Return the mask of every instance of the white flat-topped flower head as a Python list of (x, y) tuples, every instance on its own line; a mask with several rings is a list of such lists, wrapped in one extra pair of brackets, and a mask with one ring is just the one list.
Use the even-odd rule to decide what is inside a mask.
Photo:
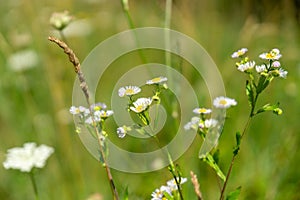
[(213, 111), (211, 109), (201, 108), (196, 108), (192, 111), (196, 114), (209, 114)]
[(273, 49), (269, 52), (267, 53), (263, 53), (258, 56), (262, 59), (269, 60), (278, 60), (280, 59), (282, 55), (281, 55), (279, 50), (275, 48)]
[(43, 144), (38, 147), (35, 143), (25, 143), (22, 147), (18, 147), (12, 148), (7, 151), (6, 159), (3, 163), (4, 168), (7, 169), (16, 169), (21, 171), (22, 172), (30, 172), (34, 167), (38, 168), (42, 168), (44, 167), (49, 156), (54, 152), (53, 148)]
[(216, 98), (215, 98), (213, 102), (213, 104), (216, 108), (220, 108), (225, 109), (230, 107), (233, 106), (237, 105), (237, 104), (236, 100), (226, 97), (221, 96)]
[(50, 19), (50, 23), (54, 28), (58, 30), (62, 30), (70, 24), (74, 18), (74, 17), (70, 15), (68, 11), (64, 11), (62, 12), (55, 12), (51, 15)]
[(241, 49), (235, 52), (230, 56), (233, 58), (237, 58), (242, 56), (249, 50), (246, 48), (241, 48)]
[(150, 98), (139, 98), (134, 102), (133, 103), (134, 106), (130, 106), (130, 109), (135, 112), (138, 113), (140, 113), (146, 110), (151, 105), (152, 101), (152, 99)]
[(146, 84), (150, 85), (155, 84), (159, 84), (163, 83), (167, 81), (167, 78), (162, 76), (158, 77), (157, 77), (147, 81)]
[(119, 96), (122, 97), (127, 96), (131, 96), (136, 94), (140, 92), (142, 90), (137, 86), (124, 86), (126, 87), (121, 87), (118, 92)]

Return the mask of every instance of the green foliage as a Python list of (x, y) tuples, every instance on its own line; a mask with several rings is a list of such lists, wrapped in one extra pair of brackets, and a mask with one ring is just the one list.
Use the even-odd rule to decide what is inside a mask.
[(241, 190), (241, 186), (239, 187), (235, 190), (231, 192), (227, 195), (226, 200), (238, 200), (238, 198), (240, 194)]

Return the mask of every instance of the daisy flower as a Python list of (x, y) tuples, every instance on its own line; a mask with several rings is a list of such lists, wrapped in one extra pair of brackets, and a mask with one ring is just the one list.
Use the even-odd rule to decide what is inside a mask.
[(118, 127), (117, 129), (117, 133), (119, 138), (124, 138), (129, 130), (130, 131), (131, 131), (131, 127), (125, 126), (125, 125), (121, 127)]
[(167, 78), (162, 76), (158, 77), (157, 77), (147, 81), (146, 84), (150, 85), (154, 84), (158, 84), (163, 83), (167, 81)]
[(272, 49), (270, 52), (266, 53), (263, 53), (258, 56), (262, 59), (269, 60), (278, 60), (280, 59), (282, 55), (281, 55), (279, 50), (275, 48), (276, 49)]
[(130, 109), (135, 112), (138, 113), (140, 113), (146, 110), (151, 105), (152, 101), (152, 99), (150, 98), (139, 98), (134, 102), (133, 103), (134, 106), (130, 106)]
[(168, 186), (164, 186), (164, 185), (159, 188), (160, 189), (155, 189), (155, 190), (153, 193), (152, 191), (151, 198), (152, 196), (151, 200), (160, 200), (165, 199), (164, 196), (164, 192), (168, 193), (171, 197), (172, 195), (171, 190)]
[(266, 66), (263, 64), (261, 65), (256, 65), (256, 67), (255, 68), (258, 73), (264, 72), (266, 70)]
[(279, 70), (279, 77), (284, 78), (288, 77), (287, 76), (287, 74), (288, 72), (281, 68)]
[(225, 109), (230, 107), (233, 106), (237, 105), (237, 104), (236, 100), (226, 97), (221, 96), (216, 98), (215, 98), (213, 102), (213, 105), (217, 108), (223, 108)]
[(201, 108), (196, 108), (192, 111), (196, 114), (208, 114), (212, 112), (212, 110), (211, 109)]
[(279, 61), (275, 61), (272, 63), (272, 67), (279, 68), (281, 65)]
[(255, 61), (251, 61), (241, 64), (239, 64), (237, 69), (242, 72), (246, 71), (253, 68), (255, 65)]
[(131, 96), (136, 94), (140, 92), (142, 90), (137, 86), (124, 86), (126, 87), (121, 87), (118, 92), (119, 96), (122, 97), (127, 96)]
[(211, 128), (216, 126), (218, 122), (217, 120), (213, 119), (206, 119), (204, 122), (205, 127), (207, 128)]
[[(178, 189), (175, 179), (174, 178), (168, 181), (167, 182), (167, 187), (168, 185), (171, 190), (172, 191), (178, 190)], [(186, 182), (187, 182), (187, 178), (185, 178), (181, 177), (179, 185), (180, 184), (181, 185), (182, 184)], [(180, 178), (177, 178), (178, 182), (179, 180), (178, 179)]]
[(53, 148), (43, 144), (37, 147), (36, 143), (30, 142), (31, 143), (26, 143), (21, 147), (17, 147), (9, 149), (8, 150), (6, 155), (6, 159), (3, 163), (4, 168), (7, 169), (16, 169), (21, 171), (22, 172), (30, 172), (34, 167), (37, 168), (42, 168), (44, 167), (49, 156), (54, 152)]
[(196, 130), (198, 129), (200, 121), (200, 118), (198, 117), (192, 117), (191, 121), (186, 124), (185, 123), (184, 129), (187, 130), (193, 129)]
[(242, 56), (249, 50), (247, 48), (243, 48), (235, 52), (230, 56), (233, 58), (237, 58)]

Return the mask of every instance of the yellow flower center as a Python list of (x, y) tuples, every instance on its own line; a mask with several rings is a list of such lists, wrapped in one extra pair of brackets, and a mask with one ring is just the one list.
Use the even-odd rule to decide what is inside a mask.
[(161, 81), (161, 78), (159, 77), (155, 78), (154, 79), (153, 77), (152, 82), (157, 83)]
[(144, 109), (145, 108), (141, 105), (140, 105), (136, 107), (136, 111), (139, 112), (143, 111)]
[(126, 89), (126, 94), (134, 94), (134, 90), (130, 88)]
[(228, 104), (227, 103), (227, 101), (223, 99), (219, 101), (219, 104), (224, 105)]
[(197, 111), (200, 113), (203, 113), (207, 112), (207, 109), (203, 108), (201, 108)]

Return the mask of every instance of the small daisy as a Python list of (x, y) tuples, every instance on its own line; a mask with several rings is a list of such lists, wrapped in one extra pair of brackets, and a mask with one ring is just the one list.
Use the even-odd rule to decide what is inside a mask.
[(264, 72), (266, 70), (266, 66), (263, 64), (261, 65), (256, 65), (256, 67), (255, 68), (258, 73)]
[(129, 130), (130, 131), (131, 131), (131, 127), (125, 126), (125, 125), (121, 127), (118, 127), (117, 129), (117, 133), (119, 138), (124, 138)]
[(216, 126), (218, 122), (217, 120), (213, 119), (206, 119), (204, 122), (205, 127), (208, 128), (212, 128)]
[(164, 196), (164, 192), (168, 193), (171, 197), (172, 196), (171, 189), (167, 186), (163, 186), (165, 185), (161, 186), (159, 189), (155, 189), (155, 190), (153, 193), (152, 191), (151, 198), (152, 196), (151, 200), (160, 200), (167, 199)]
[(282, 55), (281, 55), (279, 50), (275, 48), (276, 49), (272, 49), (270, 52), (266, 53), (263, 53), (258, 56), (262, 59), (269, 60), (278, 60), (280, 59)]
[(236, 58), (240, 57), (245, 54), (248, 50), (247, 48), (243, 48), (235, 52), (231, 55), (232, 58)]
[(107, 111), (103, 110), (100, 110), (100, 117), (104, 119), (108, 118), (109, 116), (113, 115), (113, 111), (111, 110), (105, 110)]
[(71, 114), (75, 115), (80, 113), (80, 109), (78, 107), (72, 106), (71, 107), (69, 110)]
[(213, 102), (213, 105), (217, 108), (225, 108), (225, 109), (230, 107), (233, 106), (237, 105), (237, 102), (233, 99), (226, 97), (221, 96), (216, 98), (215, 98)]
[(140, 113), (146, 110), (151, 105), (152, 101), (152, 99), (150, 98), (141, 98), (137, 99), (134, 103), (133, 101), (134, 108), (133, 106), (130, 106), (130, 109), (135, 112), (138, 113)]
[(158, 84), (163, 83), (167, 81), (167, 78), (162, 76), (158, 77), (157, 77), (147, 81), (146, 84), (150, 85), (154, 84)]
[(124, 86), (126, 87), (121, 87), (118, 92), (119, 96), (122, 97), (127, 96), (131, 96), (136, 94), (140, 92), (142, 90), (137, 86)]
[(279, 77), (284, 78), (286, 78), (288, 73), (288, 72), (281, 68), (279, 70)]
[(275, 61), (272, 63), (272, 67), (279, 68), (281, 65), (279, 61)]
[(185, 124), (184, 128), (185, 130), (189, 130), (192, 129), (197, 130), (199, 125), (200, 119), (199, 117), (192, 117), (191, 121), (186, 124)]
[(196, 114), (209, 114), (213, 111), (211, 109), (201, 108), (196, 108), (192, 111)]
[[(175, 179), (170, 179), (172, 180), (167, 181), (167, 187), (168, 185), (171, 190), (172, 191), (178, 190), (178, 189)], [(187, 178), (183, 178), (183, 176), (180, 180), (180, 184), (179, 182), (180, 185), (186, 182), (187, 182)], [(176, 179), (179, 181), (179, 178)]]
[(93, 111), (100, 110), (108, 108), (107, 107), (105, 103), (97, 102), (99, 103), (92, 104), (91, 106), (91, 110), (95, 110)]
[(246, 71), (253, 68), (255, 65), (255, 61), (251, 61), (241, 64), (239, 64), (237, 69), (242, 72)]

